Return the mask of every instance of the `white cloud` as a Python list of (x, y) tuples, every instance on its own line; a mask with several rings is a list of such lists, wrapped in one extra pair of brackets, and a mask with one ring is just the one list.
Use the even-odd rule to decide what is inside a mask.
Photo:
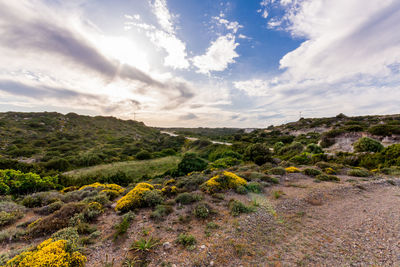
[(236, 43), (235, 36), (231, 34), (224, 35), (226, 36), (221, 36), (211, 44), (207, 51), (204, 55), (194, 57), (192, 60), (193, 61), (193, 65), (197, 67), (199, 73), (209, 74), (211, 70), (212, 71), (222, 71), (226, 69), (228, 65), (235, 62), (235, 58), (239, 57), (235, 50), (235, 49), (240, 44)]
[(165, 51), (166, 55), (164, 59), (164, 66), (171, 67), (174, 69), (186, 69), (191, 67), (187, 58), (186, 43), (181, 40), (177, 36), (173, 20), (174, 16), (168, 9), (166, 0), (154, 0), (154, 2), (150, 3), (152, 11), (156, 18), (159, 25), (159, 27), (149, 24), (141, 22), (141, 17), (138, 15), (131, 16), (125, 15), (128, 20), (125, 24), (125, 29), (129, 30), (133, 27), (144, 31), (147, 36), (156, 47)]

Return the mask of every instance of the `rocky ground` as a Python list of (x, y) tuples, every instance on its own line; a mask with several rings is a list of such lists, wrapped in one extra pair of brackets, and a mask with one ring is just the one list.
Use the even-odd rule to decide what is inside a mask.
[[(133, 241), (145, 236), (154, 236), (161, 240), (158, 247), (145, 255), (148, 266), (400, 266), (400, 189), (396, 180), (377, 179), (364, 181), (359, 178), (343, 176), (341, 183), (324, 182), (318, 183), (300, 174), (291, 174), (286, 177), (281, 185), (268, 188), (263, 194), (253, 194), (245, 196), (234, 194), (226, 194), (225, 199), (238, 198), (245, 202), (255, 201), (259, 206), (256, 212), (235, 217), (228, 214), (225, 201), (208, 200), (214, 203), (215, 214), (212, 220), (206, 221), (192, 220), (183, 224), (176, 217), (188, 213), (188, 207), (184, 207), (159, 224), (149, 219), (149, 211), (143, 211), (137, 216), (126, 237), (116, 243), (106, 236), (113, 234), (112, 226), (117, 217), (110, 214), (104, 214), (102, 229), (104, 241), (96, 244), (90, 249), (88, 266), (106, 266), (106, 262), (114, 262), (114, 266), (122, 266), (126, 258), (135, 259), (139, 262), (144, 257), (128, 249)], [(186, 249), (175, 243), (176, 235), (182, 232), (189, 232), (197, 238), (197, 246), (192, 249)], [(219, 225), (218, 229), (207, 231), (206, 224), (211, 221)], [(275, 196), (278, 190), (280, 197)]]

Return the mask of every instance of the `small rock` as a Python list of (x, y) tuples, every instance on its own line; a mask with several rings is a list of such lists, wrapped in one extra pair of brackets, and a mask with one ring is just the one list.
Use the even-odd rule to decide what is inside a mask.
[(209, 266), (214, 266), (214, 261), (211, 261), (209, 264)]
[(201, 249), (205, 249), (207, 247), (205, 245), (201, 245), (200, 247)]
[(168, 250), (172, 248), (172, 246), (170, 242), (167, 242), (163, 243), (163, 248), (164, 250)]

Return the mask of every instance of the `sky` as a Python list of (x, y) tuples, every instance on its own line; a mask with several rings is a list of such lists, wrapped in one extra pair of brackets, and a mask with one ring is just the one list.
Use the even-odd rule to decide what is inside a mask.
[(328, 117), (343, 113), (349, 116), (400, 113), (400, 1), (391, 0), (138, 0), (0, 0), (0, 111), (55, 111), (63, 113), (74, 112), (78, 114), (112, 116), (124, 119), (136, 119), (150, 126), (171, 127), (263, 127), (297, 120), (301, 117)]

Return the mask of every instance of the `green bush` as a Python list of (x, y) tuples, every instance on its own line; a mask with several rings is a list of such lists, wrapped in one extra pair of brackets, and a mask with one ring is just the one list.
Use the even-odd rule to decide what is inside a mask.
[(287, 160), (293, 157), (302, 152), (304, 148), (302, 144), (298, 142), (293, 142), (292, 144), (286, 145), (279, 150), (279, 155), (280, 155), (282, 159)]
[(303, 153), (296, 155), (288, 160), (291, 162), (300, 165), (308, 165), (312, 163), (312, 154), (311, 154), (307, 152), (303, 152)]
[(48, 215), (58, 210), (62, 207), (64, 203), (61, 201), (58, 201), (51, 203), (45, 206), (41, 207), (37, 209), (35, 209), (35, 213), (37, 213), (43, 215)]
[(262, 193), (263, 189), (263, 188), (260, 183), (256, 182), (251, 182), (247, 183), (247, 187), (246, 185), (248, 191), (250, 192), (257, 193), (257, 194)]
[(248, 193), (247, 188), (244, 186), (241, 185), (235, 188), (235, 192), (239, 194), (244, 195)]
[(206, 203), (198, 203), (194, 208), (193, 213), (197, 218), (204, 219), (208, 218), (211, 212), (211, 210), (210, 206)]
[(23, 217), (23, 213), (20, 211), (7, 212), (5, 211), (0, 211), (0, 227), (2, 227), (13, 223), (19, 219)]
[(173, 210), (172, 206), (168, 205), (158, 205), (154, 208), (156, 209), (150, 214), (150, 218), (154, 219), (155, 220), (160, 220), (167, 216), (173, 212)]
[(253, 144), (248, 146), (245, 150), (244, 157), (245, 160), (253, 161), (255, 163), (260, 166), (267, 162), (272, 160), (271, 156), (271, 152), (267, 146), (263, 144), (257, 143), (258, 144)]
[(319, 175), (317, 175), (316, 178), (317, 180), (324, 181), (340, 181), (340, 180), (337, 176), (333, 175), (321, 174)]
[(43, 177), (33, 173), (23, 173), (23, 172), (10, 169), (6, 170), (0, 170), (0, 194), (14, 194), (12, 195), (26, 194), (41, 191), (45, 191), (53, 189), (58, 188), (58, 176), (49, 177), (51, 176)]
[(156, 190), (149, 190), (144, 192), (142, 197), (144, 206), (152, 207), (156, 206), (164, 201), (164, 197), (162, 195), (160, 191)]
[(227, 158), (221, 158), (212, 163), (211, 162), (211, 167), (214, 168), (218, 168), (225, 169), (233, 166), (238, 165), (242, 162), (241, 161), (235, 158), (229, 157), (225, 157)]
[(397, 125), (383, 124), (379, 124), (381, 125), (375, 125), (369, 128), (368, 131), (370, 133), (374, 135), (383, 136), (390, 136), (393, 134), (400, 134), (400, 127)]
[(282, 167), (275, 167), (277, 168), (273, 168), (268, 171), (270, 174), (277, 175), (284, 175), (286, 174), (286, 170)]
[(282, 142), (276, 142), (273, 147), (274, 153), (278, 154), (281, 148), (282, 148), (286, 145)]
[(243, 159), (242, 158), (242, 155), (230, 149), (222, 148), (218, 148), (209, 154), (208, 159), (211, 162), (224, 158), (233, 158), (239, 160)]
[(116, 225), (115, 226), (114, 240), (115, 240), (120, 236), (125, 234), (130, 226), (135, 217), (135, 214), (131, 211), (129, 211), (129, 212), (123, 215), (122, 214), (122, 218), (121, 222)]
[(314, 177), (319, 175), (323, 173), (320, 170), (312, 168), (307, 168), (303, 170), (303, 173), (308, 176)]
[(197, 242), (194, 236), (190, 234), (180, 233), (176, 241), (178, 244), (182, 245), (187, 248), (194, 246)]
[(237, 216), (243, 213), (248, 213), (253, 212), (255, 211), (255, 207), (251, 206), (247, 206), (241, 202), (237, 200), (233, 200), (233, 199), (229, 201), (229, 205), (230, 211), (233, 216)]
[(141, 151), (137, 153), (135, 157), (137, 158), (135, 159), (142, 160), (146, 160), (151, 159), (151, 153), (146, 150), (141, 150)]
[(198, 156), (194, 153), (186, 153), (183, 158), (181, 162), (178, 164), (178, 168), (177, 170), (180, 176), (181, 175), (185, 175), (191, 172), (196, 171), (201, 171), (205, 169), (207, 167), (208, 163), (203, 159)]
[(362, 177), (369, 177), (370, 175), (370, 174), (367, 170), (361, 169), (353, 169), (349, 171), (348, 170), (348, 174), (349, 176)]
[(308, 145), (307, 144), (306, 151), (307, 152), (314, 154), (319, 154), (324, 153), (323, 149), (318, 145), (314, 143), (312, 143)]
[(185, 192), (180, 194), (175, 198), (175, 200), (178, 204), (179, 203), (183, 205), (187, 205), (198, 201), (202, 199), (201, 195), (188, 193), (189, 192)]
[(354, 150), (357, 152), (379, 152), (383, 150), (384, 148), (384, 146), (378, 141), (374, 139), (366, 137), (363, 137), (353, 144)]

